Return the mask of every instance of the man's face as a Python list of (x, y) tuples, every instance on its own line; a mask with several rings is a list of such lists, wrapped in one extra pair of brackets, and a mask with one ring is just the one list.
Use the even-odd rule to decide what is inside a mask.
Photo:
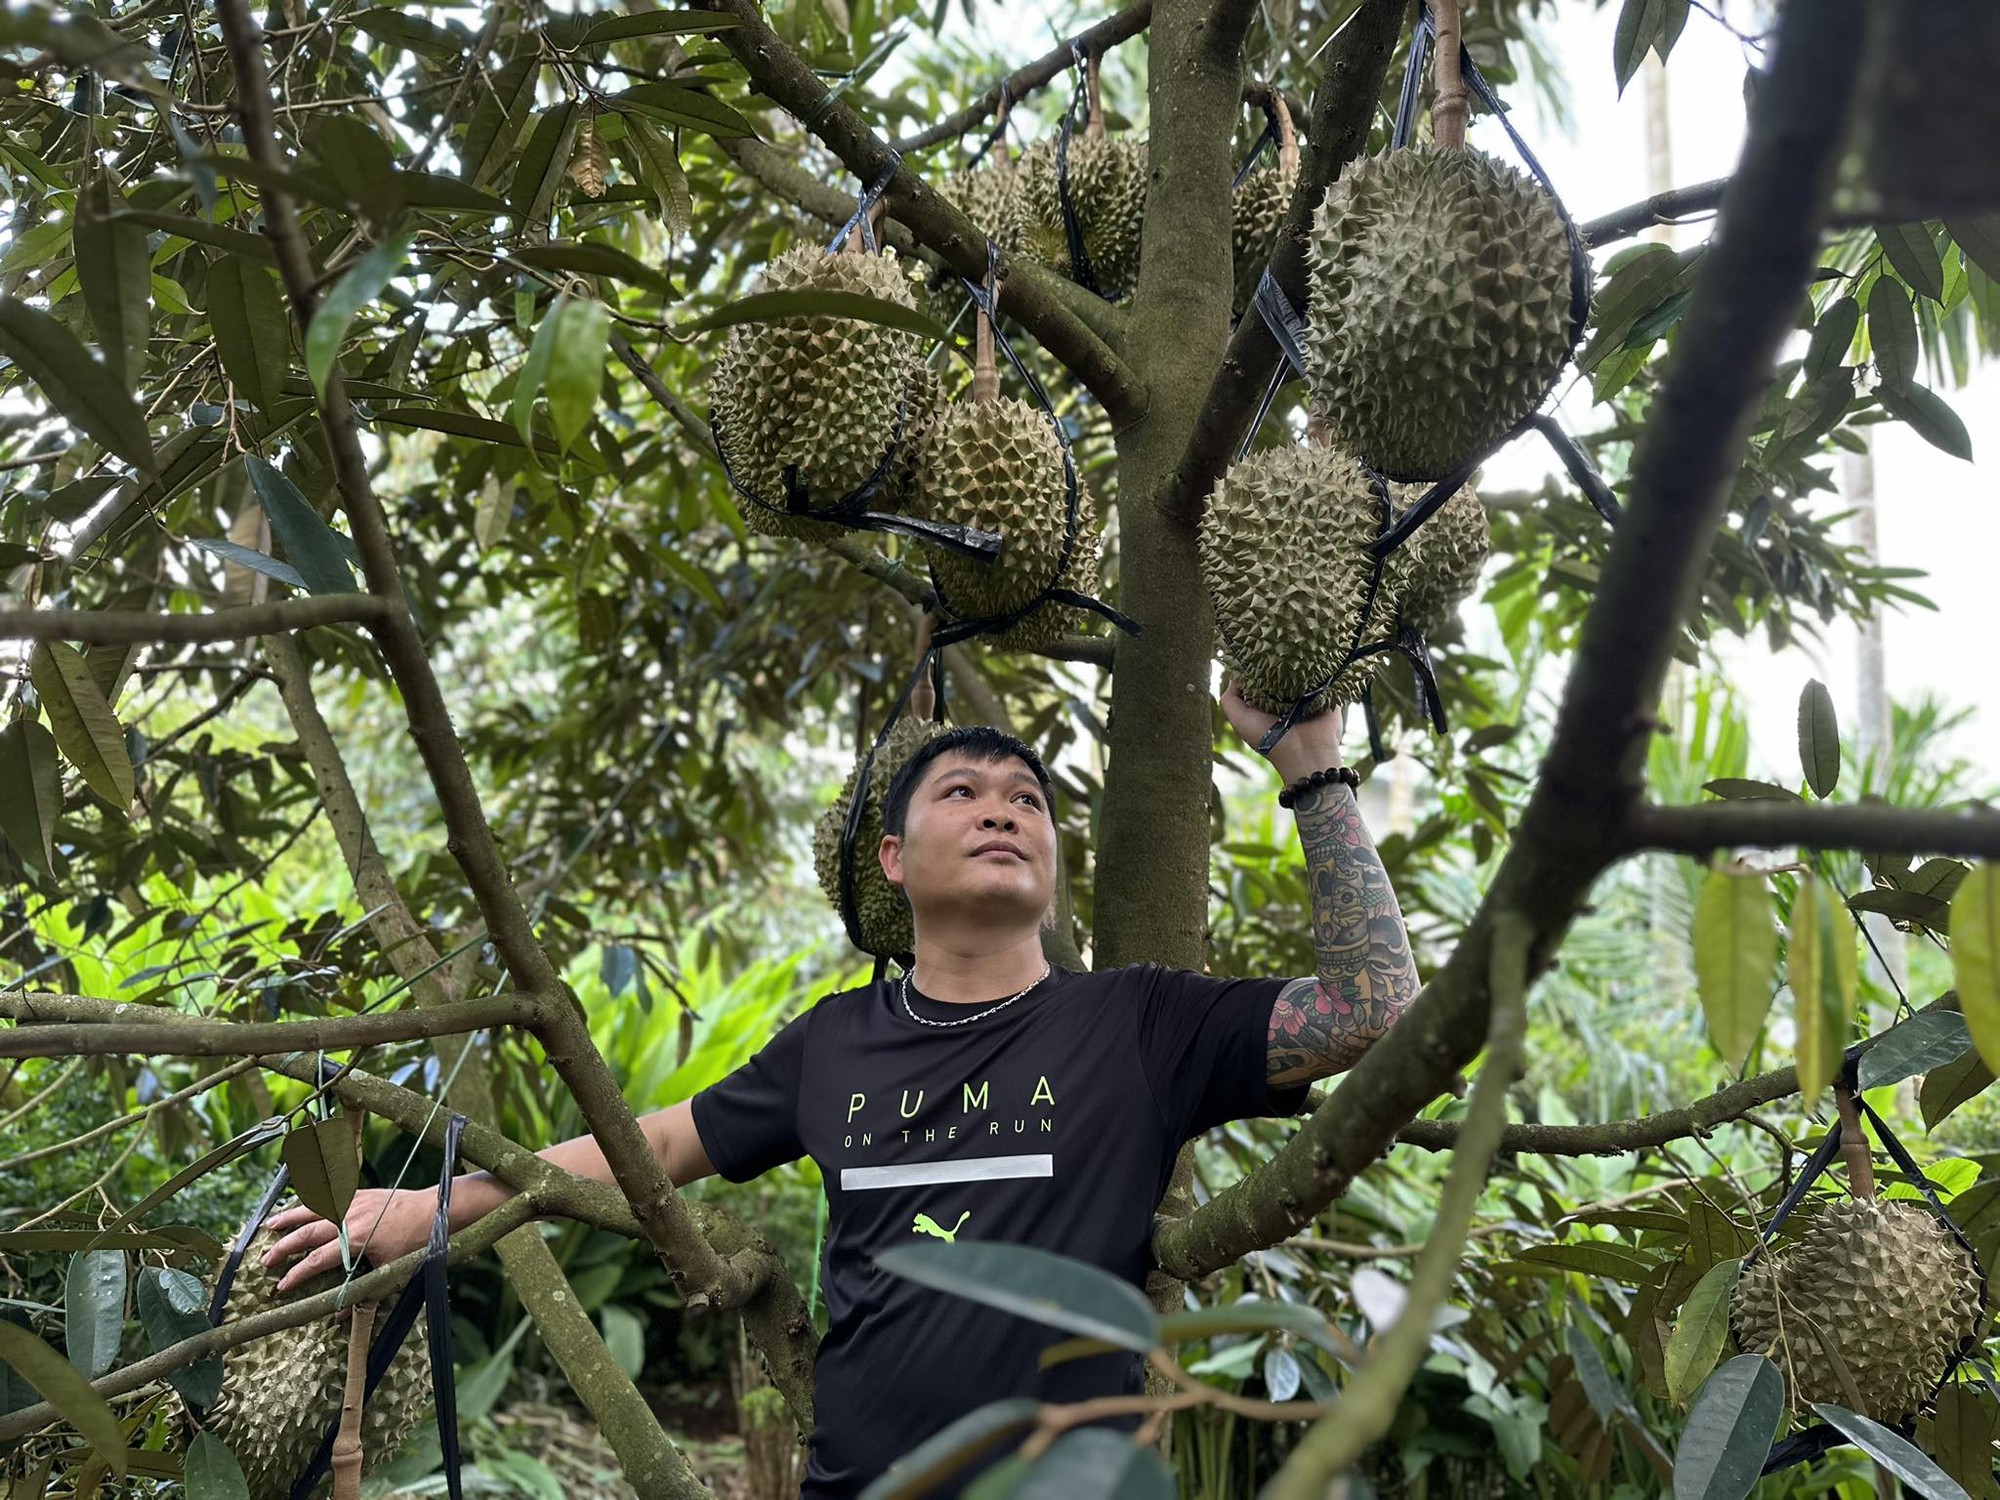
[(905, 887), (915, 913), (974, 912), (995, 923), (1038, 924), (1054, 899), (1056, 835), (1047, 802), (1034, 775), (1020, 759), (982, 760), (947, 751), (929, 766), (911, 795), (902, 836), (884, 835), (878, 855), (889, 882)]

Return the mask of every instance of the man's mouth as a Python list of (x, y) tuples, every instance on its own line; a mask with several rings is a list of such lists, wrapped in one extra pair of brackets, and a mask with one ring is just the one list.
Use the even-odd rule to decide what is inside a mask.
[(980, 857), (991, 854), (1003, 853), (1025, 862), (1026, 856), (1022, 850), (1012, 844), (997, 842), (991, 842), (977, 847), (972, 853), (972, 857)]

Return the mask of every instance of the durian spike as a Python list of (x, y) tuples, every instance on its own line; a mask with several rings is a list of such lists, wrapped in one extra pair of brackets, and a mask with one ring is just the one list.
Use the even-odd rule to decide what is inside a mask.
[(375, 1303), (361, 1303), (351, 1309), (348, 1334), (349, 1341), (346, 1377), (339, 1428), (332, 1450), (332, 1500), (359, 1500), (364, 1455), (361, 1430), (368, 1356), (376, 1310)]
[(1847, 1174), (1850, 1192), (1855, 1199), (1873, 1199), (1877, 1194), (1870, 1150), (1860, 1119), (1855, 1095), (1847, 1089), (1836, 1087), (1835, 1096), (1841, 1131), (1841, 1152)]
[(1106, 132), (1102, 106), (1099, 73), (1101, 56), (1093, 50), (1086, 56), (1086, 82), (1089, 113), (1084, 135), (1090, 138), (1105, 138)]
[[(920, 676), (910, 698), (909, 711), (919, 719), (928, 720), (935, 718), (936, 696), (931, 674), (927, 671)], [(927, 609), (919, 614), (915, 632), (914, 647), (917, 660), (922, 661), (930, 647), (935, 621), (934, 614)]]
[(1461, 74), (1460, 57), (1462, 32), (1459, 0), (1433, 0), (1435, 47), (1433, 74), (1434, 94), (1432, 109), (1433, 143), (1438, 147), (1463, 148), (1469, 114), (1469, 92)]

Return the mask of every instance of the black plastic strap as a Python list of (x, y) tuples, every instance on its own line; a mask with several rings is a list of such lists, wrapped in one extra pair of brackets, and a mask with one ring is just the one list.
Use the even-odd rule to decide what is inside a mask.
[(1373, 695), (1373, 684), (1362, 688), (1360, 700), (1369, 741), (1371, 757), (1378, 763), (1384, 762), (1392, 757), (1383, 737), (1379, 716)]
[(892, 181), (902, 164), (901, 155), (891, 150), (889, 161), (875, 179), (869, 183), (858, 197), (856, 208), (827, 245), (826, 254), (838, 253), (849, 235), (857, 226), (861, 229), (864, 247), (872, 254), (879, 249), (872, 225), (872, 210)]
[(1306, 320), (1267, 268), (1260, 279), (1253, 301), (1258, 312), (1279, 345), (1292, 374), (1302, 377), (1306, 374), (1305, 346)]
[(1071, 279), (1088, 291), (1103, 295), (1092, 268), (1070, 189), (1068, 165), (1068, 153), (1078, 113), (1081, 109), (1087, 121), (1089, 104), (1087, 54), (1080, 39), (1069, 43), (1073, 65), (1078, 73), (1070, 107), (1062, 118), (1056, 149), (1058, 197), (1071, 271)]
[(1433, 22), (1428, 4), (1420, 4), (1418, 20), (1412, 32), (1410, 54), (1401, 89), (1391, 142), (1391, 149), (1400, 149), (1408, 144), (1413, 132), (1417, 106), (1433, 34)]
[(1581, 448), (1550, 415), (1537, 412), (1528, 419), (1529, 424), (1541, 432), (1569, 474), (1604, 520), (1615, 525), (1621, 514), (1621, 506), (1615, 495)]
[(984, 137), (982, 142), (971, 154), (961, 170), (969, 171), (977, 167), (1004, 136), (1010, 122), (1011, 108), (1013, 101), (1008, 81), (1004, 76), (997, 86), (1000, 96), (996, 114), (996, 123)]
[(1267, 148), (1275, 145), (1278, 140), (1277, 117), (1273, 105), (1266, 104), (1264, 110), (1267, 120), (1265, 127), (1241, 163), (1232, 180), (1232, 190), (1240, 186), (1255, 167), (1259, 159)]
[(212, 1327), (220, 1325), (233, 1282), (249, 1243), (254, 1238), (285, 1189), (289, 1179), (289, 1168), (281, 1163), (253, 1213), (232, 1244), (220, 1270), (209, 1307), (208, 1320)]

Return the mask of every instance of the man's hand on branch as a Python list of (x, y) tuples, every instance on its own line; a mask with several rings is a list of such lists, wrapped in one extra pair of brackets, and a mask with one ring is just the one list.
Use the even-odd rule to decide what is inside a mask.
[[(349, 1243), (357, 1256), (365, 1254), (372, 1265), (379, 1267), (427, 1244), (437, 1204), (436, 1187), (389, 1189), (361, 1189), (352, 1199), (345, 1220)], [(295, 1256), (300, 1257), (276, 1284), (280, 1294), (322, 1272), (342, 1268), (341, 1252), (336, 1225), (302, 1204), (294, 1204), (271, 1214), (265, 1224), (280, 1236), (262, 1255), (263, 1265), (280, 1265)]]
[[(1336, 708), (1330, 706), (1311, 717), (1299, 719), (1266, 756), (1287, 784), (1311, 773), (1341, 763), (1342, 717)], [(1248, 704), (1234, 680), (1229, 681), (1220, 700), (1232, 727), (1253, 750), (1277, 721), (1278, 717)]]

